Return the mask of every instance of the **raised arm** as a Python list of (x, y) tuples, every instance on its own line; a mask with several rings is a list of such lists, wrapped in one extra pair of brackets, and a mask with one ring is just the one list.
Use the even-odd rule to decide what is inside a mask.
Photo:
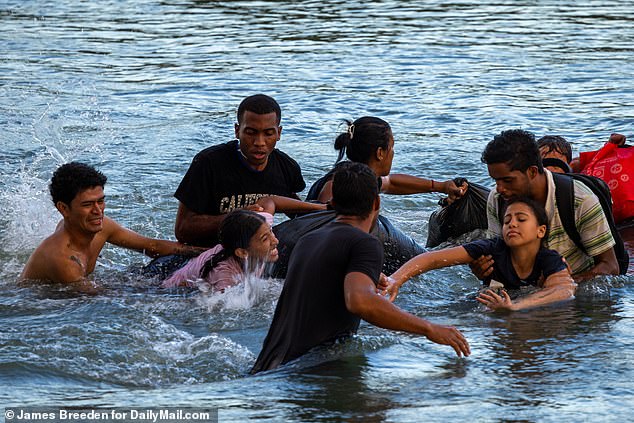
[(191, 256), (195, 256), (205, 250), (204, 248), (190, 246), (177, 242), (146, 237), (123, 227), (111, 219), (104, 217), (104, 231), (107, 236), (106, 241), (121, 247), (141, 252), (151, 257), (157, 257), (172, 254)]
[(550, 304), (570, 299), (574, 296), (577, 286), (574, 282), (568, 270), (564, 269), (549, 276), (543, 284), (543, 288), (531, 294), (525, 296), (513, 302), (507, 292), (503, 290), (500, 295), (491, 290), (487, 290), (482, 293), (475, 299), (492, 310), (501, 310), (516, 311)]
[(468, 356), (470, 352), (469, 344), (460, 331), (453, 327), (437, 325), (417, 317), (398, 308), (384, 297), (377, 295), (375, 291), (375, 285), (370, 277), (360, 272), (352, 272), (347, 274), (344, 283), (344, 291), (346, 306), (349, 311), (366, 321), (376, 326), (392, 330), (402, 331), (427, 337), (431, 342), (451, 346), (458, 356)]

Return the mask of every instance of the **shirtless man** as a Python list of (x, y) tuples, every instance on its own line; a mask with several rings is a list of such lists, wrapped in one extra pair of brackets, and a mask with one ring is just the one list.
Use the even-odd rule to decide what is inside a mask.
[(106, 242), (122, 247), (142, 252), (151, 257), (156, 257), (170, 254), (193, 255), (200, 253), (203, 249), (192, 247), (176, 242), (145, 237), (123, 227), (104, 215), (105, 203), (104, 186), (107, 180), (106, 176), (92, 167), (82, 163), (73, 162), (60, 166), (54, 173), (49, 188), (55, 206), (64, 219), (59, 222), (54, 233), (44, 240), (31, 255), (19, 279), (42, 280), (67, 284), (71, 284), (81, 291), (92, 293), (96, 292), (96, 287), (85, 278), (94, 270), (98, 256)]

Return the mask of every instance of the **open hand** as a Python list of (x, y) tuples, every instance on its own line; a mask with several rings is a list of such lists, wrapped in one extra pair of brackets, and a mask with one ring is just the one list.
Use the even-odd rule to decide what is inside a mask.
[(430, 341), (439, 344), (447, 345), (451, 346), (459, 357), (464, 356), (470, 356), (470, 348), (465, 336), (455, 327), (432, 324), (431, 330), (427, 337)]
[(480, 293), (476, 300), (486, 306), (490, 309), (494, 311), (503, 310), (514, 311), (514, 304), (511, 299), (506, 290), (501, 290), (501, 295), (496, 293), (492, 289), (488, 289)]
[(381, 273), (377, 287), (377, 292), (381, 295), (388, 295), (391, 302), (395, 300), (397, 296), (399, 291), (399, 287), (396, 283), (396, 281), (390, 277), (385, 275), (386, 274)]

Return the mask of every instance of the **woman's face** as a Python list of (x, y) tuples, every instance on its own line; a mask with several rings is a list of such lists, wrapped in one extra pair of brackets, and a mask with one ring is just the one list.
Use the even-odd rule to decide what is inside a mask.
[(526, 204), (518, 202), (510, 205), (505, 212), (503, 224), (503, 238), (506, 244), (510, 247), (522, 246), (535, 241), (541, 242), (546, 232), (546, 225), (539, 225), (536, 217), (531, 208)]
[(384, 156), (380, 163), (380, 170), (378, 176), (386, 176), (390, 173), (394, 156), (394, 138), (390, 130), (387, 149), (383, 151)]
[(267, 262), (274, 262), (278, 260), (278, 251), (277, 249), (278, 241), (273, 232), (271, 227), (268, 223), (264, 222), (253, 236), (250, 241), (248, 249), (249, 256)]

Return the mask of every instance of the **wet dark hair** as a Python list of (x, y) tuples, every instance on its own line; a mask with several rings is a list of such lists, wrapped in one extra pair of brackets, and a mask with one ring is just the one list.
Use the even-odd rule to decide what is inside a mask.
[(337, 162), (343, 159), (344, 154), (352, 161), (367, 164), (378, 148), (387, 149), (392, 132), (389, 124), (380, 118), (366, 116), (358, 119), (353, 122), (345, 120), (347, 127), (346, 132), (339, 134), (335, 140), (334, 148), (339, 151)]
[(512, 171), (517, 170), (524, 172), (531, 166), (537, 166), (539, 173), (543, 173), (543, 167), (538, 147), (533, 134), (524, 130), (517, 129), (504, 131), (494, 137), (494, 139), (488, 143), (483, 152), (481, 157), (481, 161), (486, 164), (508, 163)]
[(564, 137), (555, 135), (547, 135), (542, 137), (537, 140), (538, 149), (542, 147), (546, 147), (548, 152), (554, 151), (561, 154), (565, 156), (568, 163), (572, 162), (572, 149), (571, 145)]
[(379, 188), (376, 175), (367, 165), (361, 163), (349, 162), (343, 162), (338, 165), (333, 177), (332, 192), (332, 199), (333, 207), (337, 215), (349, 215), (364, 218), (368, 217), (373, 208), (374, 202), (379, 194)]
[(91, 166), (80, 162), (70, 162), (59, 167), (53, 174), (49, 188), (53, 203), (55, 204), (59, 201), (69, 205), (76, 196), (78, 194), (84, 190), (99, 186), (103, 188), (107, 181), (107, 177), (102, 173)]
[(239, 248), (247, 249), (252, 238), (266, 220), (264, 217), (252, 211), (239, 209), (231, 212), (224, 218), (220, 226), (218, 238), (223, 249), (205, 262), (201, 269), (200, 278), (206, 278), (211, 271), (221, 262), (231, 257), (235, 256), (235, 250)]
[(240, 125), (245, 112), (249, 111), (259, 115), (268, 114), (274, 112), (276, 113), (277, 123), (279, 125), (281, 121), (281, 110), (279, 104), (272, 97), (262, 94), (257, 94), (245, 98), (240, 104), (237, 111), (237, 120)]
[(513, 197), (507, 201), (502, 214), (504, 216), (509, 206), (516, 203), (521, 203), (527, 205), (531, 210), (536, 218), (538, 225), (546, 225), (546, 231), (544, 236), (542, 239), (542, 244), (547, 240), (550, 228), (549, 221), (547, 214), (544, 207), (540, 204), (534, 200), (528, 197), (524, 196), (516, 196), (518, 197)]

